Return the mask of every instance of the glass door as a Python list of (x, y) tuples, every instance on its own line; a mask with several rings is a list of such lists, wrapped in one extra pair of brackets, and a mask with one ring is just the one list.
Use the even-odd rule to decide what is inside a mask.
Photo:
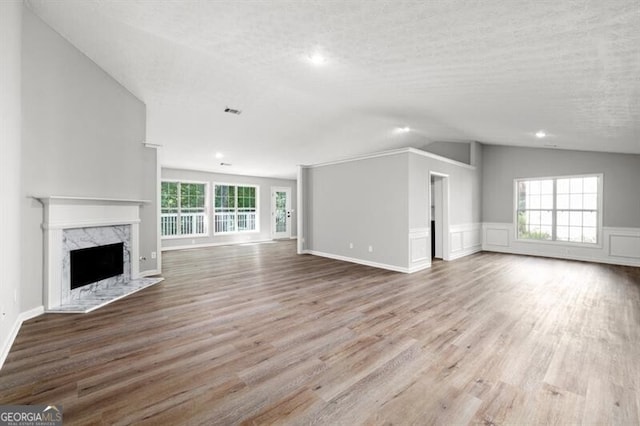
[(291, 188), (272, 188), (272, 238), (291, 238)]

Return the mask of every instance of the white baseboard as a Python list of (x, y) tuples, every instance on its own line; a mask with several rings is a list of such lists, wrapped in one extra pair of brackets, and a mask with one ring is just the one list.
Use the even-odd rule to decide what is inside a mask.
[(390, 270), (395, 272), (410, 273), (409, 268), (375, 262), (361, 259), (348, 257), (339, 255), (322, 252), (313, 250), (304, 250), (302, 254), (311, 254), (317, 256), (328, 258), (336, 260), (354, 263), (383, 269)]
[(145, 277), (157, 275), (161, 274), (161, 271), (157, 269), (153, 270), (148, 270), (139, 272), (139, 277)]
[(0, 354), (0, 370), (4, 363), (17, 336), (23, 322), (38, 316), (44, 313), (44, 306), (40, 306), (24, 312), (19, 314), (16, 320), (9, 336), (4, 345)]
[(484, 223), (482, 235), (482, 249), (488, 251), (515, 254), (549, 257), (562, 259), (603, 263), (619, 265), (640, 267), (640, 228), (625, 228), (603, 227), (602, 234), (602, 241), (597, 245), (592, 246), (571, 244), (521, 241), (515, 238), (515, 229), (513, 223)]
[(473, 246), (454, 252), (450, 253), (448, 259), (446, 260), (450, 261), (454, 260), (474, 254), (479, 252), (483, 249), (481, 245), (475, 245), (477, 246)]
[(274, 240), (270, 239), (262, 239), (260, 240), (256, 240), (240, 241), (230, 242), (208, 243), (196, 244), (175, 246), (167, 247), (162, 247), (161, 251), (167, 251), (180, 250), (200, 248), (223, 246), (237, 245), (259, 243), (270, 242)]
[(424, 263), (416, 265), (411, 266), (408, 270), (407, 272), (410, 274), (414, 273), (427, 269), (431, 268), (431, 262), (427, 262), (429, 263)]

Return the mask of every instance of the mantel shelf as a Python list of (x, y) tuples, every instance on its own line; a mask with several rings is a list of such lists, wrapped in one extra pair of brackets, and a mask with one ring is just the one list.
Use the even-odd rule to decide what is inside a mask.
[(137, 205), (150, 203), (152, 202), (149, 200), (123, 199), (115, 198), (82, 197), (72, 196), (50, 195), (52, 196), (34, 196), (32, 197), (46, 204), (58, 203), (63, 204), (139, 204)]

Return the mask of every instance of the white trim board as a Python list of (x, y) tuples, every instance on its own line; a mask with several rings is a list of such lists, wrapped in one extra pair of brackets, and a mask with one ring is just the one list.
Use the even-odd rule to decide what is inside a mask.
[(321, 257), (329, 258), (335, 260), (359, 264), (388, 270), (396, 272), (407, 273), (411, 273), (410, 268), (376, 262), (355, 258), (339, 255), (312, 250), (305, 250), (302, 254), (309, 254)]
[(476, 166), (464, 163), (431, 153), (414, 148), (402, 148), (391, 150), (368, 154), (321, 163), (309, 165), (299, 165), (303, 168), (314, 168), (340, 164), (350, 162), (395, 155), (406, 153), (410, 153), (434, 159), (439, 161), (468, 169), (475, 170)]
[(158, 269), (154, 269), (156, 270), (147, 270), (139, 272), (139, 276), (142, 277), (147, 277), (161, 274), (161, 271)]
[(18, 334), (23, 322), (36, 317), (44, 313), (44, 306), (40, 306), (24, 312), (19, 314), (0, 354), (0, 369), (1, 369)]
[(482, 223), (482, 249), (487, 251), (558, 258), (564, 259), (640, 267), (640, 228), (630, 228), (602, 227), (602, 240), (599, 244), (594, 246), (570, 244), (520, 241), (515, 238), (515, 229), (513, 223)]

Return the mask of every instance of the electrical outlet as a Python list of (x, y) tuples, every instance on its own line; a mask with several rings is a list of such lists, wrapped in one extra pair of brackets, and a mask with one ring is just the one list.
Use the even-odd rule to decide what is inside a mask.
[(373, 246), (369, 245), (371, 246), (368, 246), (368, 250), (370, 253), (373, 252)]
[(349, 248), (352, 249), (354, 248), (354, 245), (351, 241), (349, 244)]
[(153, 251), (152, 253), (151, 251), (151, 257), (152, 259), (156, 259), (157, 255), (157, 252)]
[(191, 242), (191, 244), (195, 244), (195, 239), (192, 239)]

